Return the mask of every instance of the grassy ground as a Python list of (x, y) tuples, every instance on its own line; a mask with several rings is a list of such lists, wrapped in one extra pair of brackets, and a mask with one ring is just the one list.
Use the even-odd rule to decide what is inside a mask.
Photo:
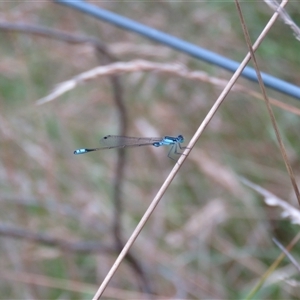
[[(101, 77), (80, 85), (52, 102), (37, 106), (36, 101), (50, 93), (54, 86), (96, 66), (108, 63), (101, 57), (99, 61), (93, 48), (85, 44), (74, 45), (36, 35), (0, 30), (0, 138), (1, 236), (0, 253), (1, 299), (25, 298), (40, 299), (90, 299), (105, 276), (119, 253), (115, 241), (113, 228), (120, 222), (124, 241), (128, 238), (175, 163), (167, 157), (168, 149), (149, 147), (128, 149), (119, 209), (123, 216), (115, 216), (115, 181), (117, 150), (96, 152), (80, 156), (72, 155), (75, 149), (83, 147), (97, 147), (99, 139), (105, 135), (119, 133), (120, 117), (114, 101), (113, 89), (109, 77)], [(265, 103), (246, 93), (231, 91), (177, 175), (131, 250), (132, 261), (123, 261), (104, 295), (110, 299), (142, 299), (142, 291), (153, 291), (159, 299), (245, 299), (280, 253), (271, 238), (275, 237), (286, 246), (296, 235), (298, 226), (281, 217), (281, 208), (266, 205), (261, 195), (241, 183), (238, 176), (243, 176), (298, 208), (297, 201), (277, 143)], [(132, 72), (121, 75), (124, 102), (128, 112), (128, 136), (145, 136), (184, 135), (187, 144), (223, 88), (210, 83), (157, 72)], [(238, 61), (242, 60), (247, 50), (234, 2), (113, 2), (102, 2), (97, 5), (174, 35)], [(231, 77), (229, 73), (67, 8), (50, 2), (24, 2), (1, 2), (1, 21), (22, 22), (101, 39), (121, 62), (141, 59), (163, 63), (182, 63), (192, 70), (206, 71), (208, 75), (227, 80)], [(257, 52), (257, 58), (262, 71), (299, 85), (299, 44), (288, 27), (278, 20)], [(273, 91), (268, 91), (269, 96), (293, 106), (294, 113), (272, 106), (295, 176), (299, 179), (299, 101)], [(299, 279), (299, 273), (286, 258), (268, 277), (253, 299), (297, 299), (297, 288), (290, 281)], [(250, 35), (254, 42), (273, 12), (262, 2), (250, 1), (242, 5)], [(299, 22), (299, 7), (291, 2), (286, 10)], [(259, 91), (258, 85), (241, 78), (238, 83), (253, 91)], [(297, 244), (291, 252), (296, 260), (300, 260)], [(91, 242), (97, 243), (97, 251), (92, 251)]]

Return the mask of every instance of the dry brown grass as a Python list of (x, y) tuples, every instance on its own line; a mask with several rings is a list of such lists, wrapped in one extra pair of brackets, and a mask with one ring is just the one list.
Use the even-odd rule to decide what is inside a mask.
[[(37, 106), (36, 101), (49, 95), (55, 86), (101, 65), (102, 71), (117, 64), (98, 59), (91, 44), (73, 44), (25, 33), (1, 32), (0, 90), (1, 188), (0, 254), (1, 298), (67, 298), (72, 299), (91, 298), (114, 262), (119, 252), (114, 239), (114, 182), (117, 151), (112, 150), (77, 156), (72, 154), (76, 148), (97, 146), (99, 138), (107, 134), (117, 134), (119, 121), (108, 73), (91, 78), (53, 101)], [(260, 95), (258, 86), (241, 79), (227, 97), (195, 146), (131, 249), (131, 255), (142, 269), (145, 277), (141, 282), (139, 272), (132, 261), (124, 260), (103, 295), (113, 299), (143, 299), (141, 290), (149, 288), (161, 299), (244, 299), (259, 281), (281, 252), (271, 240), (274, 235), (285, 246), (296, 236), (297, 227), (281, 217), (281, 208), (266, 205), (259, 194), (241, 183), (240, 175), (275, 195), (289, 207), (299, 208), (275, 138), (268, 113)], [(58, 29), (71, 33), (100, 38), (126, 69), (121, 76), (128, 117), (128, 136), (184, 135), (187, 144), (218, 97), (231, 75), (223, 71), (114, 27), (50, 2), (1, 2), (1, 21), (26, 23)], [(132, 3), (102, 2), (101, 6), (215, 51), (236, 60), (242, 60), (247, 50), (233, 2), (161, 2), (157, 3), (143, 2)], [(167, 149), (148, 147), (128, 150), (122, 194), (121, 225), (124, 242), (129, 237), (160, 187), (174, 166), (174, 162), (167, 158)], [(278, 20), (257, 53), (260, 69), (297, 84), (299, 43), (283, 22)], [(282, 138), (297, 181), (299, 177), (299, 103), (279, 93), (268, 91)], [(297, 299), (297, 287), (282, 278), (297, 279), (297, 269), (286, 259), (268, 278), (255, 297), (262, 299)], [(262, 2), (249, 2), (242, 5), (251, 37), (254, 41), (273, 12)], [(148, 63), (148, 68), (134, 69), (138, 61)], [(296, 261), (300, 261), (296, 245), (291, 252)]]

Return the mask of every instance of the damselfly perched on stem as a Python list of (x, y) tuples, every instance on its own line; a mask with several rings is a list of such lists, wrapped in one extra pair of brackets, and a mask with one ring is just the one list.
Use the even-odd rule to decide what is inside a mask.
[(169, 155), (173, 153), (178, 154), (182, 154), (176, 150), (185, 148), (180, 145), (183, 143), (184, 139), (182, 135), (178, 135), (177, 137), (167, 136), (156, 138), (133, 137), (121, 136), (111, 135), (107, 135), (100, 140), (100, 143), (104, 146), (89, 149), (85, 148), (78, 149), (73, 152), (77, 155), (80, 154), (84, 154), (90, 152), (101, 150), (117, 148), (136, 147), (151, 145), (155, 147), (166, 146), (171, 146), (170, 150), (167, 156), (172, 159)]

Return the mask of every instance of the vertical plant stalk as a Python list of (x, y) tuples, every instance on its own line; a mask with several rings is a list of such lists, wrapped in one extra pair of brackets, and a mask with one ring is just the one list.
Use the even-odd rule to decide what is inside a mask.
[[(216, 112), (235, 83), (245, 67), (249, 61), (251, 57), (250, 53), (248, 53), (228, 83), (203, 121), (200, 125), (198, 129), (189, 143), (187, 147), (177, 162), (161, 187), (140, 221), (132, 234), (125, 245), (118, 257), (100, 286), (93, 298), (93, 300), (99, 300), (109, 282), (125, 257), (127, 253), (143, 228), (145, 224), (150, 217), (152, 213), (174, 178), (190, 152), (198, 140), (204, 130)], [(275, 12), (270, 20), (256, 41), (253, 47), (254, 51), (258, 48), (260, 44), (278, 17), (278, 12)], [(285, 0), (281, 4), (281, 8), (288, 2)]]
[[(279, 131), (273, 111), (268, 97), (265, 88), (261, 75), (255, 55), (252, 47), (250, 38), (240, 6), (238, 0), (235, 0), (236, 5), (240, 20), (243, 30), (246, 42), (249, 49), (256, 73), (258, 80), (259, 85), (265, 101), (268, 112), (270, 116), (271, 122), (275, 132), (276, 136), (284, 162), (290, 178), (296, 196), (300, 206), (300, 195), (293, 171), (288, 159), (286, 151), (282, 140)], [(282, 10), (278, 10), (279, 12)]]
[[(267, 270), (262, 276), (258, 283), (254, 287), (250, 292), (245, 299), (246, 300), (251, 300), (259, 290), (264, 283), (270, 275), (279, 265), (284, 258), (285, 257), (285, 253), (283, 251), (278, 257)], [(285, 249), (287, 250), (285, 251), (290, 251), (298, 242), (300, 239), (300, 233), (298, 233), (288, 245)]]
[[(103, 56), (108, 63), (117, 62), (117, 58), (113, 55), (102, 41), (96, 38), (82, 35), (76, 35), (46, 27), (33, 25), (24, 23), (20, 23), (0, 22), (0, 30), (34, 35), (62, 41), (69, 44), (90, 44), (97, 52), (98, 59)], [(114, 210), (113, 227), (113, 234), (117, 251), (120, 251), (123, 246), (121, 229), (122, 217), (121, 217), (123, 209), (121, 196), (122, 192), (122, 187), (124, 179), (126, 158), (124, 149), (118, 149), (117, 160), (115, 171), (115, 175), (113, 187)], [(126, 135), (128, 125), (127, 118), (127, 112), (123, 97), (123, 91), (119, 75), (112, 75), (110, 78), (115, 104), (118, 112), (119, 130), (120, 135)], [(127, 259), (129, 264), (137, 275), (136, 277), (141, 290), (145, 292), (151, 292), (149, 282), (148, 282), (140, 264), (133, 255), (128, 254)]]
[[(295, 267), (296, 269), (299, 273), (300, 275), (300, 265), (292, 255), (290, 252), (291, 249), (289, 250), (282, 245), (276, 238), (272, 238), (273, 241), (285, 255)], [(299, 237), (300, 239), (300, 235), (299, 233)]]
[[(120, 252), (124, 245), (122, 234), (122, 218), (123, 208), (122, 193), (125, 174), (126, 160), (126, 150), (123, 148), (119, 148), (117, 152), (117, 160), (114, 173), (113, 194), (114, 209), (113, 216), (113, 224), (112, 229), (116, 250)], [(112, 87), (113, 97), (117, 109), (118, 115), (119, 129), (118, 131), (120, 136), (126, 136), (128, 125), (128, 114), (123, 95), (124, 95), (123, 89), (119, 75), (111, 75), (110, 79)], [(137, 275), (136, 278), (141, 291), (148, 293), (152, 293), (152, 290), (140, 263), (131, 253), (128, 253), (126, 257), (129, 264)], [(106, 59), (109, 63), (115, 62), (117, 59), (113, 57), (105, 47), (97, 48), (99, 54), (104, 54)]]
[[(115, 167), (114, 175), (113, 192), (114, 209), (113, 224), (113, 234), (117, 251), (121, 251), (124, 245), (122, 234), (122, 220), (123, 206), (122, 193), (124, 180), (125, 176), (126, 156), (126, 150), (123, 148), (119, 148), (117, 152), (117, 161)], [(127, 132), (128, 124), (128, 116), (126, 107), (123, 96), (123, 91), (119, 76), (113, 75), (110, 79), (112, 83), (115, 104), (117, 108), (118, 113), (119, 125), (119, 135), (126, 136)], [(153, 292), (148, 281), (140, 263), (133, 255), (129, 252), (126, 257), (129, 264), (137, 275), (136, 277), (140, 290), (146, 293), (151, 293)]]
[[(280, 135), (276, 120), (271, 107), (265, 88), (264, 84), (262, 80), (257, 61), (252, 47), (250, 38), (248, 30), (244, 20), (240, 5), (238, 0), (235, 0), (236, 5), (240, 20), (243, 30), (246, 42), (250, 52), (254, 65), (258, 79), (259, 84), (269, 113), (274, 130), (276, 134), (277, 140), (279, 144), (281, 153), (291, 180), (297, 198), (300, 205), (299, 192), (292, 169), (288, 160), (286, 152), (282, 141)], [(284, 250), (282, 253), (273, 263), (263, 275), (255, 287), (251, 290), (246, 299), (248, 300), (252, 299), (272, 272), (276, 269), (285, 256)], [(300, 234), (298, 234), (290, 243), (286, 249), (286, 251), (290, 251), (293, 247), (300, 239)]]

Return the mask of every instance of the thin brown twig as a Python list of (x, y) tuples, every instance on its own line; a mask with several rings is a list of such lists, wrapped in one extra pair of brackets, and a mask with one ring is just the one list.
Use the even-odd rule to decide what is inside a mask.
[(0, 22), (0, 30), (30, 34), (31, 34), (46, 38), (50, 38), (61, 41), (71, 44), (89, 44), (95, 48), (104, 55), (110, 59), (110, 61), (116, 61), (117, 59), (108, 49), (104, 43), (100, 40), (93, 37), (86, 36), (77, 34), (72, 34), (51, 28), (24, 23), (20, 23)]
[(240, 19), (244, 34), (247, 45), (249, 50), (251, 54), (259, 84), (262, 93), (265, 100), (266, 105), (276, 136), (284, 162), (288, 172), (295, 194), (300, 206), (300, 195), (298, 187), (295, 178), (293, 170), (289, 162), (287, 154), (282, 140), (280, 134), (279, 130), (271, 105), (269, 101), (263, 81), (261, 75), (257, 61), (253, 50), (252, 45), (249, 34), (238, 0), (235, 0), (236, 5)]
[[(114, 213), (112, 229), (116, 247), (120, 252), (124, 245), (122, 234), (122, 219), (123, 205), (122, 194), (125, 175), (126, 157), (126, 151), (123, 147), (117, 150), (117, 161), (115, 167), (113, 186)], [(119, 75), (112, 74), (110, 78), (113, 87), (112, 91), (114, 96), (113, 98), (118, 112), (119, 135), (124, 136), (127, 134), (128, 122), (128, 114), (123, 95), (124, 95), (123, 89)], [(152, 294), (153, 290), (147, 277), (145, 272), (143, 270), (142, 266), (135, 256), (128, 252), (126, 259), (134, 271), (137, 276), (136, 277), (140, 290), (147, 294)], [(108, 61), (111, 62), (116, 61), (108, 56)]]
[[(113, 55), (102, 41), (93, 37), (89, 37), (76, 34), (72, 34), (51, 28), (22, 23), (18, 23), (0, 22), (0, 30), (30, 34), (62, 41), (71, 44), (87, 44), (93, 46), (100, 58), (99, 53), (105, 56), (107, 64), (117, 61), (117, 58)], [(121, 229), (122, 227), (122, 198), (121, 198), (125, 172), (125, 166), (126, 158), (124, 149), (118, 149), (117, 160), (115, 171), (115, 175), (113, 187), (114, 210), (113, 227), (113, 235), (115, 239), (116, 248), (121, 249), (123, 245)], [(114, 101), (118, 111), (119, 131), (119, 135), (126, 135), (127, 127), (127, 112), (123, 95), (123, 89), (118, 74), (111, 74), (110, 79), (112, 87)], [(133, 269), (137, 275), (136, 277), (142, 291), (151, 293), (150, 285), (140, 264), (132, 254), (128, 253), (127, 258), (129, 264)]]
[(105, 245), (99, 242), (89, 241), (73, 242), (58, 238), (49, 236), (48, 234), (42, 233), (36, 233), (20, 228), (13, 227), (2, 225), (0, 227), (0, 235), (5, 236), (11, 238), (20, 239), (24, 239), (31, 242), (42, 244), (49, 246), (56, 247), (63, 250), (72, 252), (89, 254), (87, 253), (98, 253), (115, 254), (118, 249), (114, 247)]

